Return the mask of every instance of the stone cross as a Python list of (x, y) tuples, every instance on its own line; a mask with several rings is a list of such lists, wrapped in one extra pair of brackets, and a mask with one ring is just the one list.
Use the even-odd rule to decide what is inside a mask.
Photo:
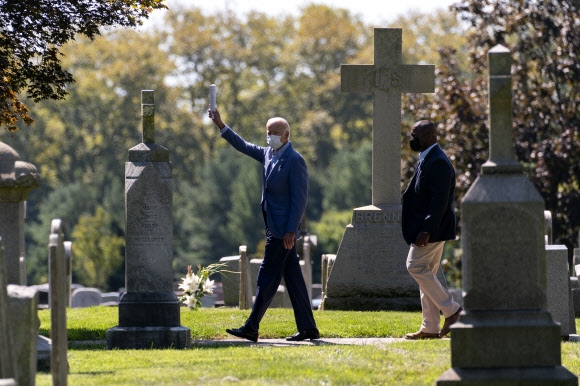
[(400, 205), (401, 195), (400, 179), (401, 145), (401, 93), (434, 93), (434, 65), (402, 65), (402, 28), (374, 28), (374, 65), (341, 65), (341, 92), (374, 93), (373, 118), (372, 183), (372, 204), (376, 206), (389, 205)]
[(142, 138), (142, 143), (155, 143), (155, 134), (154, 115), (155, 111), (154, 96), (154, 90), (142, 90), (142, 131), (143, 129)]
[(405, 261), (409, 248), (403, 238), (400, 224), (402, 211), (401, 198), (401, 92), (434, 92), (434, 65), (402, 65), (402, 30), (374, 28), (374, 65), (342, 65), (341, 70), (341, 91), (346, 92), (372, 93), (374, 101), (372, 139), (372, 204), (354, 209), (351, 223), (347, 226), (326, 283), (324, 297), (320, 309), (349, 310), (409, 310), (419, 308), (419, 287), (406, 270)]

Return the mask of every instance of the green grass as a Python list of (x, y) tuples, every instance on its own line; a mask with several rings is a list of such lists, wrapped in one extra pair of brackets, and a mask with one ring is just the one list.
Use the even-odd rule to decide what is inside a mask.
[[(417, 312), (395, 312), (315, 311), (315, 318), (322, 336), (329, 338), (364, 337), (403, 337), (406, 333), (418, 330), (421, 322), (421, 314)], [(231, 337), (225, 332), (226, 328), (237, 327), (241, 326), (248, 316), (250, 311), (243, 311), (231, 308), (205, 308), (194, 311), (181, 307), (181, 325), (190, 328), (192, 339), (224, 339)], [(92, 307), (67, 309), (68, 341), (105, 340), (107, 330), (117, 325), (118, 319), (118, 309), (114, 307)], [(268, 310), (261, 323), (260, 338), (281, 338), (295, 333), (296, 329), (293, 315), (290, 309), (273, 308)], [(40, 310), (39, 317), (41, 322), (40, 329), (40, 335), (50, 336), (50, 310)]]
[[(241, 346), (197, 347), (184, 350), (107, 350), (104, 344), (80, 345), (74, 341), (105, 340), (106, 330), (116, 325), (118, 320), (117, 307), (95, 307), (67, 310), (67, 323), (70, 345), (69, 352), (69, 385), (213, 385), (234, 383), (240, 385), (430, 385), (450, 366), (450, 340), (402, 341), (379, 345), (355, 346), (327, 344), (278, 347), (253, 345)], [(421, 320), (420, 312), (380, 312), (316, 311), (315, 318), (323, 338), (338, 337), (402, 337), (405, 333), (418, 330)], [(192, 312), (182, 307), (181, 325), (191, 328), (192, 339), (230, 339), (224, 328), (241, 326), (250, 312), (230, 308), (204, 309)], [(296, 332), (292, 311), (287, 309), (269, 309), (261, 323), (260, 338), (280, 338)], [(580, 343), (562, 343), (562, 364), (575, 374), (580, 374)], [(50, 335), (50, 311), (39, 311), (41, 335)], [(37, 374), (37, 385), (50, 385), (52, 377), (48, 374)], [(575, 323), (580, 327), (578, 318)]]

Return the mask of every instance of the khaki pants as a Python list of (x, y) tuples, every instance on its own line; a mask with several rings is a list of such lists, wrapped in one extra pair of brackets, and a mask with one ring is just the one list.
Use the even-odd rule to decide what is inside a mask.
[(418, 247), (412, 243), (406, 262), (407, 270), (418, 284), (420, 288), (420, 295), (423, 319), (420, 331), (436, 334), (440, 332), (440, 312), (442, 312), (444, 317), (448, 317), (452, 315), (459, 309), (460, 305), (454, 300), (445, 287), (442, 286), (437, 277), (437, 272), (439, 268), (445, 241), (429, 243), (424, 247)]

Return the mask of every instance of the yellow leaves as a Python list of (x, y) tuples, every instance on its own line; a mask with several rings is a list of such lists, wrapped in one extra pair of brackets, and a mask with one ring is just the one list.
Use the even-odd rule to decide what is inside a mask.
[(17, 124), (19, 119), (22, 119), (26, 125), (30, 125), (34, 122), (28, 111), (28, 108), (15, 96), (13, 91), (9, 90), (7, 95), (0, 95), (0, 127), (4, 126), (8, 131), (13, 132), (18, 130)]

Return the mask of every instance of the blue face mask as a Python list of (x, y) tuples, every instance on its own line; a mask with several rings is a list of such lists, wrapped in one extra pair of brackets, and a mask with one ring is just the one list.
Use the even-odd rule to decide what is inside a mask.
[(279, 149), (282, 145), (281, 138), (281, 136), (273, 135), (268, 135), (267, 138), (267, 143), (271, 148), (275, 150)]

